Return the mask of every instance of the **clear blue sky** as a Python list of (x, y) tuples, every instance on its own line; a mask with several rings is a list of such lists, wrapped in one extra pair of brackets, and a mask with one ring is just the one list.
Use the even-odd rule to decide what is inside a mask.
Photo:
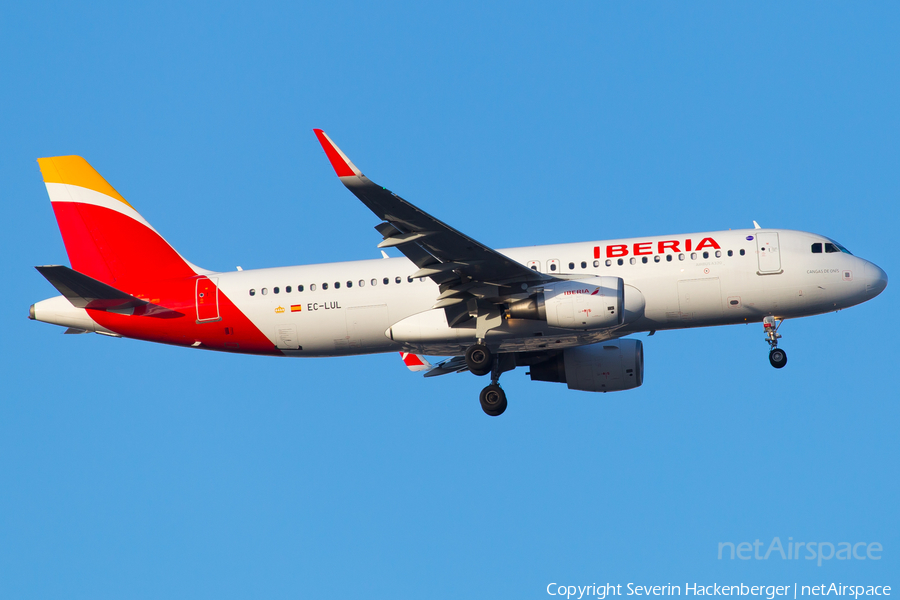
[[(4, 276), (0, 414), (0, 598), (545, 598), (547, 583), (854, 583), (900, 585), (898, 435), (897, 200), (900, 195), (900, 9), (896, 3), (601, 2), (531, 3), (158, 3), (12, 3), (0, 9), (0, 166)], [(56, 294), (32, 266), (68, 262), (35, 159), (60, 154), (84, 155), (188, 260), (214, 270), (377, 258), (376, 218), (339, 184), (312, 132), (323, 127), (367, 175), (487, 245), (498, 247), (748, 227), (752, 223), (824, 233), (885, 269), (894, 281), (877, 300), (842, 312), (785, 323), (782, 332), (791, 363), (781, 372), (770, 368), (760, 325), (662, 333), (645, 338), (646, 380), (639, 390), (607, 395), (570, 392), (563, 385), (529, 382), (522, 368), (502, 378), (512, 404), (502, 419), (486, 418), (475, 399), (485, 381), (466, 374), (426, 380), (405, 370), (396, 355), (300, 360), (231, 356), (94, 336), (63, 336), (59, 328), (26, 320), (29, 304)], [(882, 543), (881, 561), (717, 561), (717, 543), (773, 539)]]

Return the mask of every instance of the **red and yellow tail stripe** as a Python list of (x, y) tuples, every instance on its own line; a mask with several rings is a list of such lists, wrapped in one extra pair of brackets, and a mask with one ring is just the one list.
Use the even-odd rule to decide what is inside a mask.
[[(229, 351), (281, 355), (272, 340), (218, 288), (216, 280), (198, 276), (209, 274), (187, 261), (81, 156), (59, 156), (38, 159), (42, 174), (73, 269), (138, 299), (169, 310), (161, 311), (112, 311), (90, 306), (85, 307), (88, 317), (105, 330), (136, 339)], [(209, 298), (216, 298), (214, 303), (205, 302)]]
[(133, 293), (146, 281), (195, 276), (200, 271), (179, 255), (139, 213), (81, 156), (60, 156), (38, 159), (39, 164), (66, 248), (73, 269), (128, 293)]

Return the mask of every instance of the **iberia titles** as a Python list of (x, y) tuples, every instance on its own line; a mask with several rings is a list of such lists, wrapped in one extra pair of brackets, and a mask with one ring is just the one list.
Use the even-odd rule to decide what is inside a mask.
[[(706, 248), (721, 249), (720, 245), (712, 237), (705, 237), (695, 244), (693, 240), (689, 238), (684, 240), (669, 240), (638, 242), (631, 244), (610, 244), (605, 247), (605, 258), (613, 258), (627, 256), (631, 254), (636, 256), (658, 254), (699, 251)], [(602, 246), (594, 246), (594, 259), (600, 259)]]

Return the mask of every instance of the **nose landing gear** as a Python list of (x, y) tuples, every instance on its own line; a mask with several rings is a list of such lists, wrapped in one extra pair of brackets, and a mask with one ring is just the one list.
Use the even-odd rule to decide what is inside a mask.
[(770, 316), (766, 316), (763, 321), (763, 325), (766, 336), (766, 340), (770, 347), (769, 359), (770, 363), (774, 368), (781, 369), (787, 364), (787, 355), (785, 351), (778, 348), (778, 341), (782, 336), (777, 332), (783, 320)]

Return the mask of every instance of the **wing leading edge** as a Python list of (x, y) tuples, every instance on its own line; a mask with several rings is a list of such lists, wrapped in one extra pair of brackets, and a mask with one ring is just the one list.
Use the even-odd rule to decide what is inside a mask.
[(494, 300), (521, 293), (523, 289), (556, 280), (556, 278), (537, 272), (482, 244), (451, 227), (385, 188), (374, 183), (359, 170), (322, 130), (314, 129), (315, 133), (341, 182), (384, 222), (374, 228), (384, 237), (378, 248), (395, 247), (406, 256), (419, 268), (411, 277), (428, 277), (440, 285), (440, 293), (433, 308), (447, 308), (448, 323), (455, 325), (469, 316), (475, 316), (496, 310)]

